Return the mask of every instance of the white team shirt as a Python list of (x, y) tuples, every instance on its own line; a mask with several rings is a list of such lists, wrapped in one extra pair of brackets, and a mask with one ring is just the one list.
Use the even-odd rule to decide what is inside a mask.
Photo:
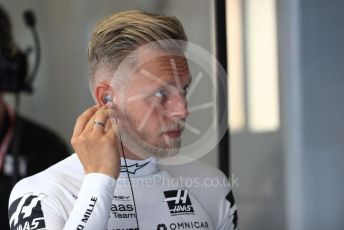
[[(138, 161), (127, 159), (127, 168), (122, 158), (120, 177), (116, 180), (109, 176), (99, 173), (92, 173), (85, 175), (82, 165), (77, 155), (73, 155), (38, 174), (24, 179), (17, 183), (12, 191), (9, 202), (9, 216), (11, 230), (130, 230), (138, 229), (143, 230), (207, 229), (228, 230), (237, 229), (237, 212), (232, 193), (228, 181), (220, 171), (197, 161), (188, 164), (173, 166), (159, 165), (157, 159), (153, 157)], [(134, 194), (133, 198), (130, 184)], [(128, 172), (131, 182), (129, 183)]]

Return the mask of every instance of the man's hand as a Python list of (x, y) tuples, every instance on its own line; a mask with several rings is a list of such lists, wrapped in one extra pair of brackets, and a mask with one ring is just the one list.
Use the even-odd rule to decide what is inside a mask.
[[(101, 173), (109, 175), (116, 179), (118, 178), (120, 169), (120, 154), (117, 135), (117, 125), (111, 123), (110, 118), (114, 116), (115, 112), (112, 103), (102, 106), (95, 106), (88, 109), (78, 117), (71, 140), (71, 143), (79, 158), (83, 166), (85, 173)], [(93, 122), (101, 122), (97, 124)]]

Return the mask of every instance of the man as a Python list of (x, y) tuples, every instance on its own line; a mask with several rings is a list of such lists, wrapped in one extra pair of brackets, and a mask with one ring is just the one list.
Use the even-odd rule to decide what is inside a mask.
[[(63, 159), (67, 157), (69, 151), (67, 145), (52, 131), (32, 121), (14, 113), (11, 108), (7, 106), (3, 98), (3, 92), (0, 92), (0, 188), (0, 225), (2, 230), (9, 229), (8, 208), (8, 202), (11, 190), (16, 182), (20, 179), (37, 173), (45, 169)], [(6, 58), (10, 59), (15, 50), (12, 37), (10, 22), (9, 18), (0, 5), (0, 88), (4, 89), (7, 82), (4, 80), (6, 71), (3, 71), (3, 63)]]
[[(35, 176), (25, 179), (18, 183), (11, 194), (9, 212), (11, 229), (46, 229), (50, 230), (73, 229), (217, 229), (225, 230), (237, 228), (237, 214), (233, 196), (227, 181), (221, 172), (197, 161), (181, 165), (163, 165), (159, 164), (161, 158), (174, 156), (180, 148), (180, 137), (188, 111), (185, 95), (191, 79), (187, 62), (183, 52), (187, 38), (179, 21), (175, 18), (135, 11), (129, 11), (110, 16), (99, 23), (94, 30), (89, 46), (90, 88), (97, 105), (87, 109), (77, 120), (71, 141), (76, 154)], [(198, 185), (204, 183), (208, 177), (226, 181), (226, 186), (218, 187), (185, 185), (183, 178), (195, 179)]]

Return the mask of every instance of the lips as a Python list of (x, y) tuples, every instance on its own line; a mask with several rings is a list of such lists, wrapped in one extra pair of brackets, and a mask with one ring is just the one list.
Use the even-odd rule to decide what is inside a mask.
[(172, 130), (165, 133), (165, 134), (169, 136), (169, 137), (176, 138), (181, 136), (182, 130), (180, 129), (176, 129), (178, 130)]

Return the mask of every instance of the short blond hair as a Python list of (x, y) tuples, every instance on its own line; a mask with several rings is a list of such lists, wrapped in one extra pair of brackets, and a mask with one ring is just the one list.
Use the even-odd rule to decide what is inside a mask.
[(149, 43), (164, 40), (178, 40), (187, 41), (187, 37), (179, 20), (175, 17), (153, 14), (135, 10), (118, 13), (104, 19), (97, 24), (93, 32), (88, 48), (89, 76), (89, 82), (91, 91), (93, 91), (97, 82), (96, 75), (97, 70), (104, 67), (112, 70), (116, 70), (122, 61), (132, 52), (141, 46)]

